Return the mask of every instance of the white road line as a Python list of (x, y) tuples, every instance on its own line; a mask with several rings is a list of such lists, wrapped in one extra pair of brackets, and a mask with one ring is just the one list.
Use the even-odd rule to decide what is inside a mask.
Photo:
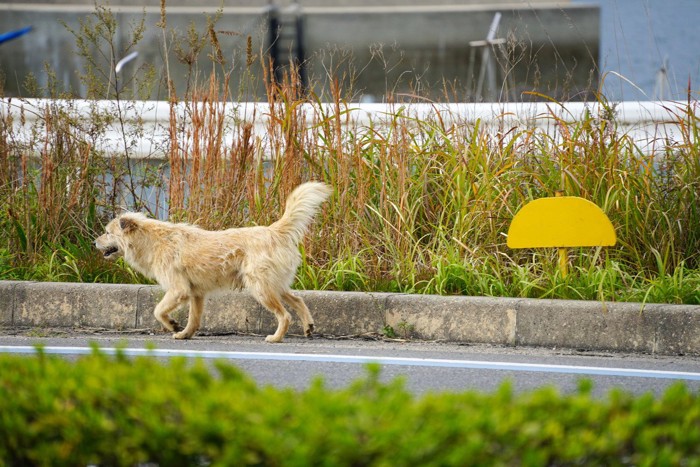
[[(178, 357), (212, 359), (281, 361), (296, 361), (326, 363), (338, 363), (396, 365), (426, 367), (440, 367), (460, 369), (478, 369), (512, 371), (556, 373), (607, 376), (689, 380), (700, 381), (700, 373), (691, 372), (581, 366), (528, 363), (501, 362), (444, 359), (414, 358), (325, 354), (220, 351), (129, 348), (99, 348), (100, 352), (109, 355), (120, 353), (127, 356)], [(44, 354), (61, 355), (88, 355), (94, 353), (94, 349), (89, 347), (70, 347), (48, 346), (41, 349)], [(35, 354), (40, 351), (34, 346), (0, 346), (0, 353), (23, 354)]]

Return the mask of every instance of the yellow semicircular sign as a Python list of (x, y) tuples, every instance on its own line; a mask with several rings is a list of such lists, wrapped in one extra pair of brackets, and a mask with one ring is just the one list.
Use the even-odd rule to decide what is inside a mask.
[(537, 199), (528, 203), (516, 214), (509, 228), (507, 246), (513, 249), (522, 248), (557, 247), (557, 248), (572, 247), (613, 246), (616, 242), (616, 235), (611, 222), (602, 210), (595, 204), (583, 198), (570, 196), (562, 196)]

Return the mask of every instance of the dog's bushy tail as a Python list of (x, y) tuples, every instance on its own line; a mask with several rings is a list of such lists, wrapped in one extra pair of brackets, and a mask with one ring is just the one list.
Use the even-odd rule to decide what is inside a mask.
[(311, 221), (318, 210), (320, 205), (325, 201), (332, 191), (328, 185), (320, 182), (309, 182), (301, 185), (294, 189), (287, 199), (284, 213), (281, 218), (270, 226), (270, 228), (289, 238), (296, 244), (301, 241)]

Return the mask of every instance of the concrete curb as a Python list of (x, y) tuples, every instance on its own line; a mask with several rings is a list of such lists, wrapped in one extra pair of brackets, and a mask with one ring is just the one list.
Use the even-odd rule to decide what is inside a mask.
[[(380, 332), (389, 325), (399, 334), (419, 339), (518, 346), (535, 346), (664, 354), (700, 355), (700, 306), (626, 303), (454, 296), (436, 296), (378, 293), (299, 291), (313, 314), (318, 332), (328, 335), (355, 335)], [(0, 281), (0, 330), (24, 327), (102, 328), (117, 330), (160, 329), (151, 312), (163, 293), (158, 286)], [(239, 332), (266, 334), (274, 331), (276, 320), (246, 293), (228, 292), (207, 299), (201, 330), (214, 333)], [(300, 322), (295, 319), (289, 333), (301, 334)], [(175, 317), (182, 322), (186, 321), (186, 310), (180, 310)]]

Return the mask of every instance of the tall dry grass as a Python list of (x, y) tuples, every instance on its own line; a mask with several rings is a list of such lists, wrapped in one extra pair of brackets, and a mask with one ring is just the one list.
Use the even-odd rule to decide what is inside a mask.
[[(300, 286), (313, 288), (615, 299), (655, 299), (648, 285), (662, 280), (660, 296), (671, 296), (670, 301), (697, 302), (698, 293), (686, 284), (697, 279), (700, 222), (697, 206), (699, 171), (696, 114), (692, 103), (675, 109), (683, 139), (665, 145), (663, 153), (646, 154), (616, 124), (614, 109), (603, 101), (603, 111), (577, 122), (554, 118), (558, 129), (555, 137), (530, 128), (514, 127), (495, 133), (437, 109), (429, 118), (421, 120), (410, 113), (410, 106), (397, 106), (386, 115), (382, 127), (349, 125), (349, 106), (338, 88), (330, 104), (309, 100), (291, 74), (281, 83), (270, 82), (265, 141), (253, 133), (253, 122), (232, 119), (236, 103), (226, 99), (225, 84), (213, 77), (183, 101), (172, 100), (169, 128), (171, 138), (163, 153), (167, 170), (158, 171), (170, 219), (196, 223), (211, 229), (269, 223), (278, 218), (287, 195), (297, 184), (310, 179), (323, 180), (335, 189), (303, 246), (304, 261), (299, 278)], [(24, 277), (43, 277), (27, 264), (67, 263), (58, 278), (101, 280), (136, 280), (132, 272), (112, 269), (88, 251), (90, 241), (110, 215), (131, 199), (135, 207), (148, 204), (135, 192), (119, 197), (105, 173), (115, 169), (114, 160), (95, 153), (85, 135), (98, 130), (80, 128), (59, 108), (46, 108), (31, 145), (16, 144), (11, 117), (5, 118), (0, 129), (0, 166), (4, 236), (2, 249), (10, 271), (26, 271)], [(592, 200), (607, 213), (618, 233), (618, 246), (607, 249), (579, 249), (572, 254), (574, 277), (566, 280), (558, 276), (555, 252), (508, 250), (505, 234), (515, 213), (528, 201), (560, 191)], [(56, 266), (50, 266), (48, 278), (56, 277)], [(146, 172), (136, 185), (148, 184)]]
[[(272, 222), (279, 214), (287, 194), (303, 180), (320, 179), (334, 187), (334, 193), (303, 246), (306, 257), (299, 280), (304, 287), (450, 293), (464, 293), (618, 299), (617, 287), (635, 289), (635, 299), (645, 298), (649, 282), (680, 269), (697, 270), (700, 222), (695, 204), (699, 171), (694, 105), (676, 109), (684, 140), (666, 145), (664, 153), (646, 154), (618, 127), (613, 106), (601, 100), (602, 111), (581, 121), (568, 121), (551, 115), (559, 131), (554, 138), (531, 128), (505, 128), (497, 134), (438, 110), (427, 120), (418, 120), (407, 107), (397, 107), (387, 115), (383, 128), (349, 126), (349, 106), (341, 89), (334, 90), (330, 103), (308, 100), (291, 74), (284, 83), (269, 83), (266, 148), (252, 136), (250, 122), (239, 122), (235, 128), (223, 128), (227, 110), (214, 82), (191, 102), (192, 124), (179, 138), (187, 144), (173, 143), (170, 166), (191, 167), (186, 177), (171, 175), (171, 200), (185, 200), (171, 205), (171, 215), (213, 228)], [(606, 212), (618, 231), (619, 245), (609, 249), (580, 249), (571, 256), (578, 277), (602, 282), (596, 272), (608, 270), (618, 285), (609, 287), (574, 284), (578, 279), (563, 280), (557, 273), (555, 252), (514, 251), (507, 248), (505, 233), (515, 213), (528, 201), (560, 191), (592, 200)], [(238, 136), (232, 145), (225, 148), (222, 137), (226, 130)], [(697, 292), (682, 300), (697, 300)], [(178, 187), (178, 196), (173, 198), (173, 186)]]
[[(502, 127), (496, 133), (436, 107), (431, 117), (418, 119), (409, 105), (391, 105), (380, 126), (375, 122), (363, 127), (350, 124), (351, 90), (342, 87), (343, 80), (328, 76), (331, 92), (322, 98), (307, 93), (292, 66), (279, 83), (264, 65), (268, 111), (253, 120), (266, 122), (264, 138), (253, 132), (253, 121), (240, 120), (223, 58), (218, 53), (208, 80), (192, 85), (180, 99), (170, 87), (169, 142), (154, 153), (155, 169), (140, 171), (96, 151), (94, 143), (114, 116), (96, 114), (87, 122), (78, 123), (67, 109), (47, 106), (29, 143), (16, 137), (13, 121), (17, 113), (3, 113), (0, 122), (0, 277), (43, 280), (142, 281), (122, 263), (105, 263), (89, 246), (105, 222), (122, 208), (147, 207), (153, 192), (168, 206), (163, 217), (216, 229), (272, 222), (280, 215), (284, 201), (293, 188), (307, 179), (323, 180), (335, 189), (302, 246), (304, 259), (297, 285), (308, 288), (622, 300), (639, 300), (700, 303), (698, 253), (700, 245), (698, 116), (693, 102), (675, 109), (682, 137), (678, 142), (659, 142), (665, 151), (647, 155), (617, 124), (614, 105), (600, 98), (601, 111), (578, 120), (549, 116), (558, 131), (554, 137), (525, 126)], [(591, 199), (607, 213), (618, 233), (618, 246), (606, 249), (578, 249), (571, 252), (572, 273), (566, 280), (558, 274), (555, 251), (514, 251), (507, 248), (505, 234), (515, 213), (529, 200), (553, 195), (558, 191)]]

